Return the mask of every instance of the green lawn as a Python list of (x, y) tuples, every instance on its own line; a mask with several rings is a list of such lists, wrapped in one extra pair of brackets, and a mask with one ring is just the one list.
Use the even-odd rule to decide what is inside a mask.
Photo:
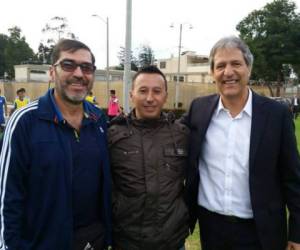
[[(199, 242), (199, 230), (198, 226), (197, 226), (193, 234), (189, 236), (186, 242), (185, 247), (186, 245), (186, 250), (201, 250), (201, 248)], [(295, 120), (295, 134), (296, 134), (298, 150), (300, 151), (300, 118), (299, 118)]]
[(186, 250), (199, 250), (199, 249), (201, 250), (199, 239), (199, 230), (198, 223), (192, 235), (189, 236), (185, 244)]
[(298, 149), (300, 152), (300, 118), (297, 118), (295, 121), (295, 132), (297, 140), (297, 143)]

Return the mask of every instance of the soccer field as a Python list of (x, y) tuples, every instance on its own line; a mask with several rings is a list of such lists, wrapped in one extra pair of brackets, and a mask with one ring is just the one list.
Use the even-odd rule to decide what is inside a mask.
[(300, 151), (300, 118), (297, 118), (295, 121), (295, 132), (297, 140), (298, 151)]

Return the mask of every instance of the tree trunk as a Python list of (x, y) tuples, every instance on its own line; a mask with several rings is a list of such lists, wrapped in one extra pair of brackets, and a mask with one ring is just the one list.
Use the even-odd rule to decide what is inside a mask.
[(272, 97), (274, 97), (274, 93), (272, 87), (270, 83), (268, 83), (266, 84), (269, 90), (271, 98)]

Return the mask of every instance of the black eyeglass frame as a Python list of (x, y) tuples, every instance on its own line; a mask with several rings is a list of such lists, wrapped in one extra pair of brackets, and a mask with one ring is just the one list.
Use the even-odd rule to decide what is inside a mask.
[[(77, 63), (73, 60), (69, 59), (64, 59), (60, 61), (53, 65), (54, 67), (59, 66), (61, 67), (61, 69), (67, 72), (74, 72), (79, 66), (82, 72), (82, 73), (87, 74), (92, 74), (95, 72), (96, 68), (96, 66), (91, 63), (86, 62), (84, 63)], [(72, 67), (68, 68), (67, 68), (65, 63), (70, 63), (67, 65)]]

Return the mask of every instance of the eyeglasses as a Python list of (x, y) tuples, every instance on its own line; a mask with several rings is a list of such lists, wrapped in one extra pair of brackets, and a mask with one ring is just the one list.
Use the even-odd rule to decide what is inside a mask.
[(79, 66), (81, 70), (84, 74), (93, 74), (96, 69), (96, 67), (91, 63), (83, 63), (79, 64), (74, 61), (69, 59), (66, 59), (61, 61), (56, 64), (54, 64), (55, 67), (59, 65), (64, 71), (69, 72), (74, 72), (77, 68)]

